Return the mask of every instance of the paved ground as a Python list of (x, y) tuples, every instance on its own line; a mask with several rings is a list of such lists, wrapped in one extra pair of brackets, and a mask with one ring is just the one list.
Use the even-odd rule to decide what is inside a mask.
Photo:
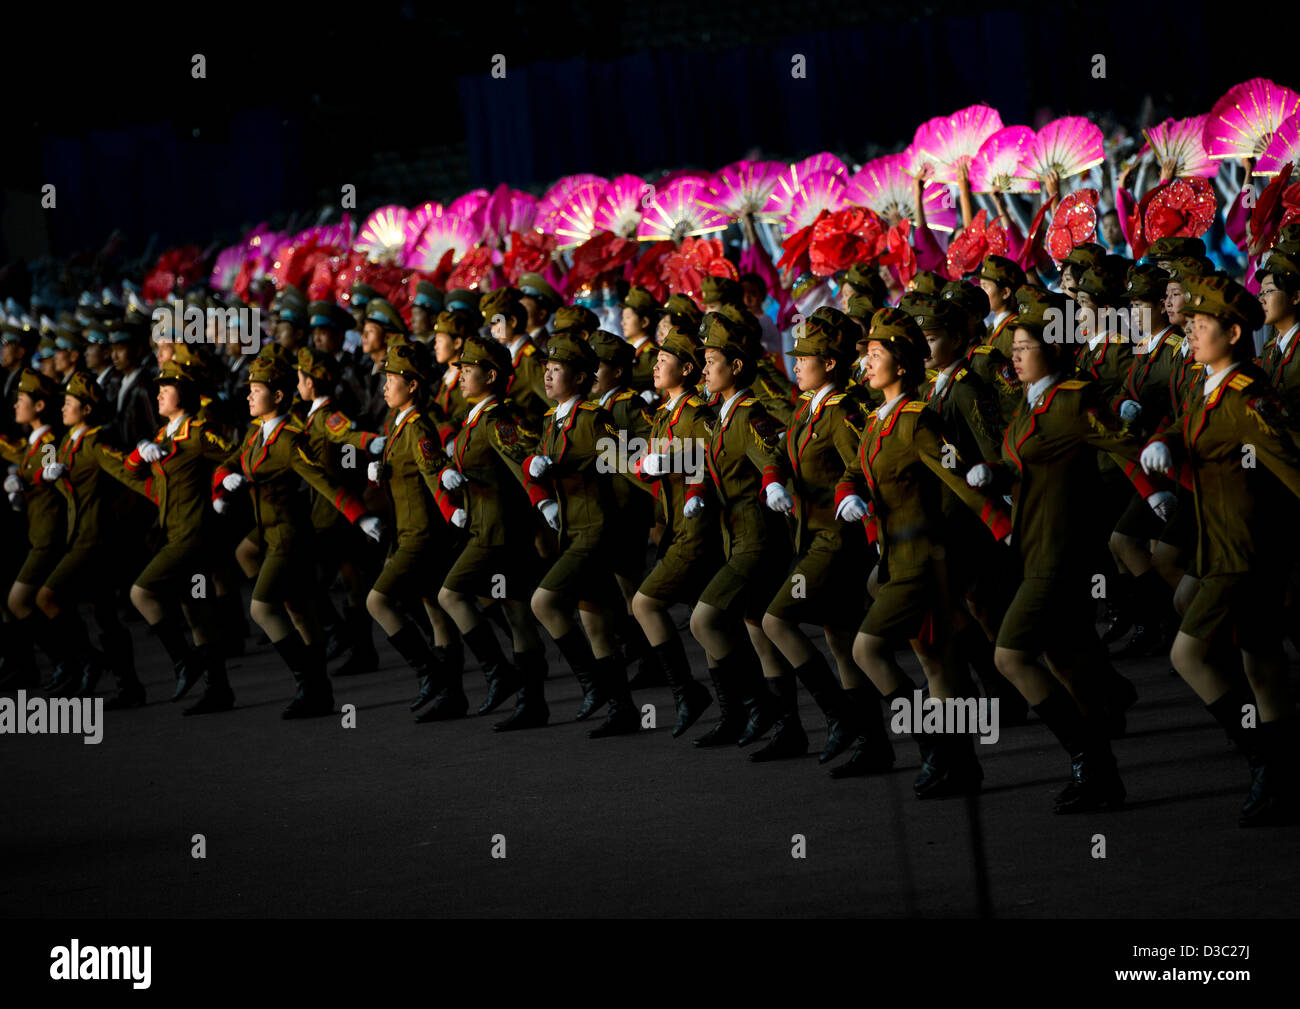
[[(1121, 665), (1143, 694), (1117, 749), (1132, 803), (1126, 812), (1077, 818), (1052, 816), (1051, 803), (1068, 770), (1062, 753), (1040, 724), (1005, 731), (999, 744), (980, 748), (987, 788), (978, 801), (917, 802), (909, 792), (918, 757), (909, 738), (896, 741), (901, 766), (890, 776), (834, 782), (813, 758), (755, 766), (737, 749), (703, 751), (672, 737), (669, 691), (651, 690), (638, 699), (658, 706), (659, 727), (635, 737), (590, 741), (572, 717), (580, 692), (552, 648), (552, 728), (502, 735), (489, 731), (493, 717), (417, 726), (406, 709), (416, 680), (385, 643), (379, 674), (336, 681), (337, 699), (357, 707), (357, 728), (344, 729), (340, 717), (287, 723), (278, 718), (293, 684), (268, 646), (231, 663), (238, 708), (224, 715), (188, 720), (162, 699), (142, 710), (107, 714), (106, 738), (98, 747), (68, 737), (0, 736), (6, 798), (0, 828), (0, 914), (11, 916), (811, 916), (970, 916), (979, 913), (981, 878), (998, 917), (1292, 916), (1300, 881), (1296, 830), (1243, 831), (1234, 823), (1247, 783), (1245, 766), (1185, 687), (1157, 660)], [(143, 676), (154, 699), (170, 696), (171, 671), (135, 623)], [(807, 697), (801, 709), (817, 752), (825, 725)], [(465, 678), (474, 706), (483, 694), (480, 675), (472, 665)], [(207, 859), (191, 858), (191, 836), (206, 836)], [(494, 835), (504, 835), (506, 858), (492, 858)], [(806, 858), (791, 857), (795, 834), (805, 838)], [(1106, 858), (1093, 858), (1096, 834), (1104, 834)]]

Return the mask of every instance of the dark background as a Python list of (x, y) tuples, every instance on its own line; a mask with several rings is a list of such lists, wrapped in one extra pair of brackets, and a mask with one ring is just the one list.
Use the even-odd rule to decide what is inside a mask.
[[(904, 147), (919, 121), (979, 101), (994, 105), (1008, 124), (1071, 113), (1128, 123), (1201, 113), (1230, 86), (1252, 75), (1297, 84), (1284, 47), (1252, 45), (1255, 29), (1233, 30), (1233, 48), (1222, 48), (1224, 6), (1193, 2), (1135, 17), (1132, 2), (1009, 3), (978, 13), (967, 3), (845, 5), (817, 0), (704, 4), (682, 0), (626, 5), (580, 0), (566, 8), (509, 4), (443, 6), (369, 0), (346, 8), (175, 6), (150, 14), (119, 9), (69, 13), (65, 25), (44, 8), (15, 16), (4, 62), (10, 98), (3, 171), (1, 262), (96, 249), (119, 227), (131, 256), (185, 242), (229, 242), (260, 219), (301, 228), (338, 201), (342, 184), (357, 185), (358, 219), (379, 204), (443, 200), (503, 181), (539, 193), (561, 175), (581, 171), (644, 174), (679, 167), (714, 169), (746, 155), (793, 159), (827, 148), (857, 161)], [(57, 209), (39, 210), (40, 186), (57, 186)], [(807, 57), (807, 79), (791, 79), (791, 56)], [(191, 78), (191, 56), (207, 57), (207, 79)], [(1106, 79), (1091, 76), (1094, 53), (1107, 57)], [(489, 76), (497, 53), (506, 56), (506, 78)]]

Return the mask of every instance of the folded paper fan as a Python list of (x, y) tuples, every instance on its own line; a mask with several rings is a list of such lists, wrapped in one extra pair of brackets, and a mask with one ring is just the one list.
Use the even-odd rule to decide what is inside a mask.
[(1048, 173), (1055, 172), (1061, 180), (1086, 171), (1104, 161), (1104, 140), (1101, 130), (1088, 119), (1081, 117), (1064, 117), (1050, 123), (1039, 131), (1024, 163), (1024, 176), (1041, 181)]
[(934, 164), (934, 180), (938, 182), (958, 182), (960, 170), (967, 167), (985, 141), (1003, 127), (999, 112), (986, 105), (973, 105), (946, 116), (937, 117), (922, 124), (915, 133), (912, 146), (913, 157), (922, 161), (927, 160)]
[(1255, 167), (1254, 174), (1262, 176), (1276, 176), (1284, 164), (1300, 162), (1300, 112), (1290, 116), (1280, 124)]
[(1022, 166), (1036, 138), (1035, 130), (1024, 126), (1010, 126), (997, 131), (986, 139), (970, 163), (969, 179), (971, 191), (975, 193), (992, 192), (995, 188), (1005, 192), (1018, 193), (1038, 191), (1039, 182), (1024, 177)]
[(1173, 164), (1173, 177), (1188, 176), (1212, 177), (1218, 172), (1218, 164), (1208, 156), (1202, 142), (1206, 116), (1202, 115), (1179, 120), (1169, 119), (1144, 131), (1147, 143), (1138, 156), (1150, 153), (1157, 165)]
[(792, 204), (791, 212), (785, 223), (785, 235), (789, 236), (813, 223), (823, 210), (833, 214), (845, 206), (844, 193), (848, 183), (843, 177), (827, 172), (820, 172), (807, 177), (803, 180)]
[(1006, 255), (1008, 242), (1005, 230), (999, 221), (988, 224), (986, 210), (980, 210), (968, 226), (950, 243), (946, 255), (946, 268), (950, 280), (959, 280), (976, 269), (988, 254)]
[(515, 190), (503, 183), (491, 195), (484, 208), (484, 231), (483, 240), (490, 246), (497, 247), (502, 246), (512, 232), (531, 230), (535, 221), (537, 209), (537, 198), (526, 192)]
[(608, 185), (604, 180), (596, 179), (578, 185), (572, 190), (564, 203), (553, 215), (554, 231), (561, 248), (572, 248), (582, 245), (599, 231), (594, 222), (594, 215)]
[(233, 290), (235, 281), (238, 276), (247, 252), (246, 245), (238, 244), (221, 250), (216, 257), (210, 276), (210, 286), (216, 290), (228, 293)]
[(724, 230), (728, 222), (722, 214), (704, 205), (700, 199), (707, 194), (708, 181), (697, 177), (679, 177), (665, 186), (656, 187), (648, 206), (644, 207), (641, 221), (637, 225), (636, 236), (639, 241), (671, 240), (680, 243), (684, 238), (703, 235)]
[(414, 269), (429, 271), (437, 269), (445, 254), (450, 251), (454, 260), (460, 260), (478, 242), (480, 230), (476, 225), (452, 213), (438, 204), (433, 204), (435, 211), (426, 221), (419, 238), (412, 249), (406, 255), (405, 265)]
[(406, 224), (406, 244), (404, 256), (409, 258), (413, 252), (428, 222), (446, 213), (443, 205), (434, 201), (427, 201), (417, 206), (409, 208)]
[(643, 210), (642, 201), (648, 197), (652, 189), (639, 176), (627, 174), (616, 177), (608, 183), (594, 211), (593, 222), (595, 228), (610, 232), (622, 238), (629, 238), (633, 236), (640, 221)]
[(726, 166), (718, 171), (710, 182), (708, 194), (701, 199), (704, 204), (733, 220), (760, 213), (766, 205), (787, 167), (782, 162), (768, 161), (738, 161)]
[(388, 205), (375, 210), (363, 223), (353, 248), (365, 253), (370, 262), (394, 262), (404, 254), (407, 238), (406, 225), (409, 214), (407, 208), (397, 205)]
[(794, 201), (799, 192), (803, 180), (816, 174), (827, 173), (848, 178), (847, 168), (839, 158), (828, 152), (823, 152), (790, 165), (781, 175), (761, 213), (763, 218), (770, 221), (784, 221), (791, 213)]
[(1254, 78), (1233, 87), (1215, 103), (1205, 121), (1202, 141), (1208, 155), (1213, 159), (1234, 158), (1258, 158), (1265, 152), (1275, 132), (1285, 120), (1300, 110), (1300, 94), (1264, 78)]
[(1046, 244), (1049, 253), (1058, 266), (1074, 247), (1085, 242), (1093, 241), (1096, 235), (1097, 219), (1096, 209), (1099, 197), (1098, 191), (1090, 188), (1073, 191), (1061, 201), (1047, 231)]
[(1175, 178), (1157, 192), (1146, 208), (1144, 216), (1144, 236), (1148, 245), (1163, 237), (1198, 237), (1206, 232), (1213, 222), (1217, 208), (1213, 184), (1203, 177)]
[[(849, 181), (844, 194), (845, 202), (851, 205), (867, 206), (890, 222), (905, 217), (919, 225), (919, 220), (913, 201), (913, 176), (906, 171), (909, 155), (907, 151), (877, 158), (864, 165)], [(957, 209), (945, 185), (927, 184), (922, 191), (922, 201), (928, 227), (933, 230), (951, 232), (956, 225)]]
[(477, 189), (463, 195), (450, 203), (447, 207), (448, 212), (469, 222), (478, 228), (481, 238), (484, 225), (484, 216), (487, 202), (491, 195), (486, 189)]
[(594, 182), (603, 183), (607, 180), (587, 172), (563, 177), (547, 190), (538, 203), (535, 225), (541, 232), (554, 235), (555, 215), (576, 188), (585, 183)]

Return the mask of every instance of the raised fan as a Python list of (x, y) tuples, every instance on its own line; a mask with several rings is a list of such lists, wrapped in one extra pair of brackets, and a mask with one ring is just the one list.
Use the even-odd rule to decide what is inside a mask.
[(1209, 156), (1214, 159), (1235, 158), (1258, 158), (1265, 152), (1275, 132), (1285, 120), (1300, 110), (1300, 94), (1265, 78), (1254, 78), (1233, 87), (1215, 103), (1205, 121), (1202, 142)]
[(1024, 163), (1024, 176), (1041, 181), (1048, 173), (1055, 172), (1061, 180), (1086, 171), (1104, 161), (1104, 142), (1101, 130), (1088, 119), (1081, 117), (1066, 117), (1052, 121), (1039, 131)]
[(1212, 177), (1218, 172), (1218, 164), (1208, 156), (1202, 141), (1206, 116), (1202, 115), (1179, 120), (1169, 119), (1144, 131), (1147, 142), (1139, 153), (1139, 157), (1150, 154), (1158, 166), (1173, 164), (1172, 177), (1187, 176)]
[(701, 198), (707, 193), (708, 181), (697, 177), (678, 177), (664, 186), (656, 186), (648, 206), (644, 207), (641, 220), (637, 225), (636, 236), (639, 241), (673, 240), (679, 244), (685, 237), (702, 235), (724, 230), (728, 222), (723, 215), (702, 203)]
[(650, 189), (639, 176), (627, 174), (612, 179), (607, 185), (594, 211), (593, 222), (597, 229), (611, 232), (621, 238), (632, 238), (642, 217), (642, 201), (649, 193)]
[(1038, 191), (1039, 181), (1025, 178), (1022, 167), (1036, 138), (1035, 130), (1024, 126), (1011, 126), (999, 130), (986, 139), (970, 163), (969, 180), (972, 193), (986, 193), (998, 189), (1004, 192), (1018, 193)]
[(734, 220), (747, 215), (753, 216), (762, 212), (786, 169), (786, 164), (774, 161), (757, 161), (741, 160), (728, 165), (719, 170), (710, 181), (708, 193), (702, 200), (704, 204)]
[(915, 133), (912, 146), (913, 157), (934, 163), (934, 180), (940, 182), (957, 182), (961, 168), (967, 168), (986, 140), (1004, 127), (1001, 118), (996, 110), (986, 105), (973, 105), (946, 116), (936, 117), (922, 124)]
[(407, 237), (406, 227), (409, 211), (400, 205), (388, 205), (377, 209), (364, 221), (353, 248), (364, 253), (371, 262), (393, 263), (398, 261), (405, 252)]
[(1284, 165), (1300, 162), (1300, 112), (1290, 116), (1281, 123), (1259, 160), (1254, 171), (1255, 175), (1274, 177), (1279, 174)]
[(828, 173), (845, 177), (849, 174), (847, 168), (839, 158), (828, 152), (822, 152), (790, 165), (781, 175), (761, 213), (762, 217), (770, 221), (784, 221), (792, 211), (794, 200), (799, 192), (803, 180), (817, 174)]
[(419, 238), (407, 255), (405, 265), (411, 268), (428, 271), (436, 270), (448, 249), (452, 251), (454, 261), (458, 261), (479, 242), (480, 230), (476, 224), (452, 213), (438, 204), (431, 204), (435, 211), (426, 221)]
[[(919, 219), (913, 201), (914, 177), (906, 171), (909, 156), (906, 151), (898, 154), (888, 155), (869, 161), (850, 179), (844, 195), (846, 204), (868, 206), (890, 222), (905, 216), (919, 226)], [(951, 232), (956, 224), (957, 210), (946, 186), (937, 184), (926, 184), (922, 191), (922, 201), (928, 227), (933, 230)]]

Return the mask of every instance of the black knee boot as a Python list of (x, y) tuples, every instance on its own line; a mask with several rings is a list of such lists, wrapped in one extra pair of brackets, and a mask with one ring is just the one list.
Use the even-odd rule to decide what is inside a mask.
[(432, 659), (432, 668), (435, 672), (431, 684), (434, 691), (431, 705), (416, 718), (417, 723), (451, 720), (465, 716), (469, 708), (469, 702), (463, 688), (464, 648), (459, 635), (450, 645), (442, 646), (435, 645), (428, 649)]
[(665, 678), (671, 688), (676, 710), (676, 723), (672, 730), (672, 737), (677, 738), (693, 725), (713, 702), (713, 698), (705, 687), (693, 678), (683, 643), (679, 635), (673, 632), (668, 641), (653, 647), (653, 654), (662, 666)]
[(857, 748), (846, 762), (830, 770), (830, 777), (838, 779), (889, 772), (895, 764), (895, 755), (885, 722), (885, 714), (895, 697), (911, 697), (911, 688), (897, 690), (885, 699), (868, 679), (863, 686), (849, 688), (845, 691), (857, 711), (860, 730)]
[(746, 725), (736, 742), (738, 746), (744, 747), (758, 740), (775, 725), (780, 715), (780, 708), (775, 696), (768, 690), (759, 657), (747, 639), (741, 647), (732, 651), (726, 660), (735, 671), (735, 681), (740, 702), (747, 715)]
[(109, 665), (115, 677), (117, 685), (117, 694), (105, 702), (105, 709), (113, 710), (137, 707), (145, 705), (145, 692), (135, 669), (133, 641), (129, 630), (119, 623), (105, 628), (101, 635), (101, 644), (107, 656)]
[(1108, 645), (1122, 638), (1133, 625), (1131, 609), (1132, 592), (1135, 579), (1130, 574), (1116, 573), (1110, 578), (1110, 590), (1107, 595), (1106, 611), (1103, 617), (1102, 644)]
[(602, 685), (594, 674), (595, 660), (590, 644), (583, 631), (577, 628), (555, 640), (555, 644), (570, 667), (584, 692), (583, 700), (575, 716), (575, 720), (584, 720), (606, 703), (609, 698)]
[(629, 687), (634, 690), (638, 690), (669, 685), (665, 673), (639, 623), (631, 614), (623, 613), (619, 620), (618, 634), (622, 643), (622, 656), (625, 667), (630, 669), (635, 663), (637, 671), (630, 676)]
[(1026, 724), (1029, 708), (1028, 703), (1015, 687), (1000, 672), (995, 665), (993, 645), (978, 624), (972, 621), (957, 636), (957, 643), (960, 656), (978, 678), (984, 689), (985, 696), (990, 699), (996, 698), (999, 702), (999, 720), (1002, 727)]
[(616, 654), (596, 660), (595, 673), (610, 701), (605, 722), (588, 732), (588, 738), (601, 738), (614, 735), (633, 734), (640, 730), (640, 712), (634, 701), (629, 687), (626, 669), (620, 657)]
[(862, 731), (857, 721), (857, 712), (823, 656), (814, 649), (814, 657), (796, 669), (794, 674), (807, 690), (826, 718), (827, 728), (827, 740), (818, 760), (819, 764), (824, 764), (843, 753)]
[(1297, 745), (1297, 716), (1291, 715), (1280, 720), (1258, 723), (1258, 740), (1249, 758), (1252, 778), (1251, 787), (1240, 813), (1239, 825), (1243, 827), (1272, 826), (1293, 824), (1300, 820), (1300, 762)]
[(507, 660), (492, 628), (488, 622), (481, 621), (471, 631), (463, 635), (464, 643), (478, 660), (487, 684), (487, 693), (477, 712), (480, 716), (489, 714), (519, 690), (522, 684), (518, 670)]
[(494, 725), (494, 731), (500, 732), (539, 727), (545, 727), (549, 721), (549, 709), (545, 697), (544, 688), (547, 666), (544, 650), (539, 650), (523, 653), (513, 652), (513, 663), (521, 678), (522, 685), (516, 697), (516, 705), (510, 716)]
[(338, 676), (348, 676), (372, 673), (378, 671), (378, 656), (374, 645), (372, 629), (373, 620), (364, 607), (349, 606), (345, 606), (344, 619), (348, 627), (350, 644), (350, 653), (345, 661), (333, 675)]
[(1165, 642), (1166, 614), (1171, 609), (1173, 591), (1161, 575), (1152, 567), (1136, 578), (1133, 585), (1132, 604), (1134, 631), (1128, 642), (1115, 653), (1115, 657), (1145, 657), (1167, 649)]
[(209, 643), (198, 646), (197, 650), (204, 665), (205, 690), (201, 698), (194, 704), (183, 710), (182, 716), (190, 716), (227, 711), (234, 707), (234, 695), (230, 686), (225, 665), (226, 648), (221, 643)]
[(772, 730), (771, 737), (765, 746), (749, 755), (752, 762), (764, 762), (802, 756), (807, 753), (809, 742), (807, 735), (801, 723), (798, 711), (798, 693), (795, 675), (786, 675), (777, 678), (769, 679), (765, 682), (777, 700), (781, 713)]
[(58, 681), (51, 684), (48, 692), (53, 696), (90, 696), (103, 668), (93, 654), (86, 626), (74, 609), (64, 609), (54, 620), (47, 619), (42, 626), (42, 643), (47, 653), (56, 657), (65, 674)]
[(913, 786), (917, 799), (945, 798), (979, 791), (983, 778), (982, 768), (975, 755), (973, 732), (923, 734), (919, 741), (923, 757), (922, 766)]
[(1103, 654), (1101, 663), (1099, 692), (1104, 704), (1106, 731), (1111, 739), (1121, 738), (1126, 734), (1127, 722), (1127, 710), (1133, 706), (1138, 698), (1136, 687), (1130, 680), (1118, 673)]
[(185, 639), (181, 622), (173, 616), (165, 616), (161, 621), (150, 626), (150, 630), (159, 640), (172, 662), (176, 681), (176, 687), (171, 699), (172, 703), (179, 700), (202, 679), (202, 666), (193, 650)]
[(285, 719), (293, 719), (334, 714), (334, 700), (331, 685), (325, 670), (324, 646), (323, 642), (304, 643), (296, 631), (272, 644), (292, 671), (297, 685), (297, 693), (280, 716)]
[(36, 643), (51, 661), (53, 671), (49, 681), (41, 685), (41, 689), (53, 696), (60, 696), (79, 683), (82, 669), (67, 661), (65, 644), (59, 636), (52, 632), (51, 623), (40, 611), (35, 611), (18, 622), (28, 640)]
[(1057, 797), (1055, 811), (1064, 814), (1086, 812), (1117, 808), (1123, 805), (1126, 794), (1112, 751), (1104, 722), (1096, 717), (1086, 718), (1079, 709), (1077, 703), (1064, 687), (1054, 684), (1048, 697), (1033, 709), (1069, 755), (1071, 762), (1071, 781)]
[(718, 702), (720, 718), (717, 724), (702, 736), (692, 740), (695, 746), (706, 748), (735, 744), (746, 727), (747, 713), (739, 701), (734, 670), (724, 662), (710, 669), (710, 676)]

